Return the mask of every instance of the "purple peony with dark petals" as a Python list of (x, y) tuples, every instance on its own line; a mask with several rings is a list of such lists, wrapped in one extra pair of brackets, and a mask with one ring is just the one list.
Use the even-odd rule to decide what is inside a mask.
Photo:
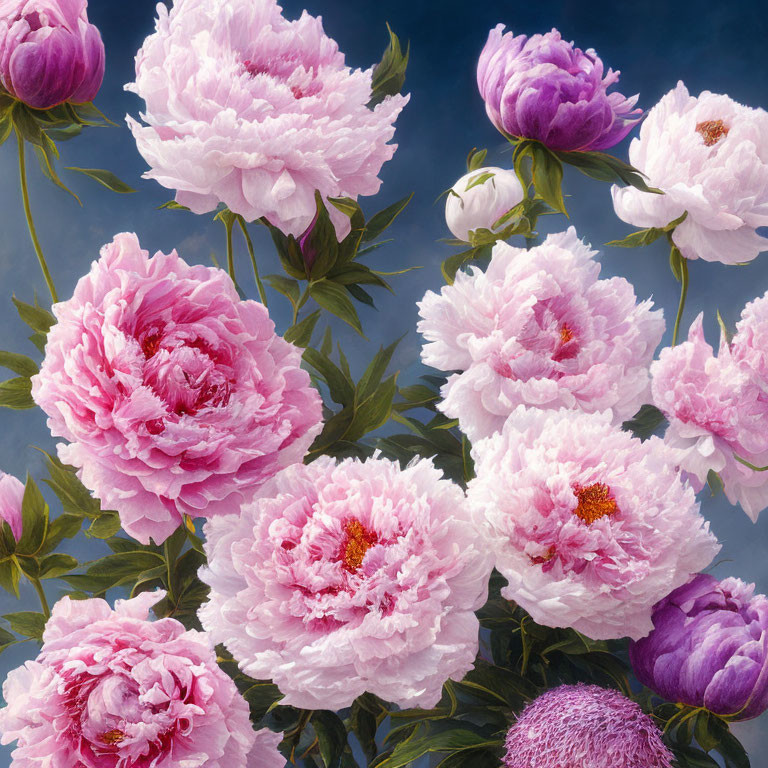
[(705, 708), (717, 714), (743, 720), (756, 717), (768, 708), (768, 597), (754, 593), (754, 586), (732, 577), (719, 581), (709, 575), (699, 574), (658, 603), (653, 610), (654, 630), (645, 638), (630, 645), (630, 658), (636, 675), (640, 681), (668, 700)]
[(642, 110), (634, 107), (638, 96), (628, 98), (617, 92), (608, 93), (608, 88), (618, 82), (620, 72), (609, 69), (605, 74), (602, 61), (593, 49), (583, 51), (563, 39), (556, 29), (543, 35), (526, 36), (503, 33), (504, 25), (498, 24), (491, 32), (479, 59), (477, 73), (478, 86), (490, 119), (501, 132), (511, 136), (538, 140), (552, 150), (567, 151), (587, 151), (608, 149), (621, 141), (641, 118)]
[(635, 703), (618, 691), (605, 689), (598, 686), (578, 684), (562, 686), (548, 690), (527, 706), (507, 735), (504, 767), (510, 768), (671, 768), (673, 756), (662, 741), (660, 731), (652, 719)]

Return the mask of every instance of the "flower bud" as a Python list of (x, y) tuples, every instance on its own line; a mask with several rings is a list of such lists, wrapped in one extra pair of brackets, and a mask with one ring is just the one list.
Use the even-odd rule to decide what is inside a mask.
[(503, 34), (504, 25), (498, 24), (491, 32), (479, 59), (477, 73), (478, 86), (490, 119), (501, 132), (511, 136), (538, 140), (553, 150), (568, 151), (604, 150), (620, 142), (641, 118), (642, 111), (634, 108), (638, 96), (627, 98), (619, 93), (607, 94), (609, 87), (619, 81), (619, 73), (609, 69), (605, 75), (602, 61), (593, 49), (583, 51), (564, 41), (557, 30), (528, 38), (524, 35)]
[(656, 604), (652, 619), (655, 628), (648, 636), (630, 645), (630, 658), (637, 678), (667, 700), (705, 708), (716, 714), (742, 720), (756, 717), (768, 708), (768, 597), (754, 594), (754, 586), (731, 577), (719, 582), (710, 575), (699, 574)]
[(0, 472), (0, 524), (4, 521), (8, 523), (17, 542), (22, 536), (22, 504), (25, 490), (23, 485), (16, 477)]
[(48, 109), (65, 102), (82, 103), (93, 101), (100, 87), (104, 76), (105, 56), (104, 46), (98, 29), (87, 21), (87, 0), (6, 0), (0, 4), (0, 81), (9, 94), (35, 109)]
[(494, 167), (477, 168), (460, 178), (449, 192), (446, 203), (446, 222), (452, 233), (460, 240), (469, 241), (471, 231), (482, 228), (494, 231), (502, 230), (504, 225), (494, 228), (495, 222), (508, 211), (524, 200), (525, 193), (517, 176), (513, 171)]

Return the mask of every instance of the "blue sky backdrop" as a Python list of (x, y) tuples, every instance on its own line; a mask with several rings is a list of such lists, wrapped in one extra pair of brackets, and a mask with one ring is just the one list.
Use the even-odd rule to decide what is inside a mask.
[[(621, 90), (627, 95), (640, 92), (640, 105), (648, 109), (681, 78), (694, 94), (704, 89), (723, 93), (752, 106), (768, 106), (768, 65), (765, 54), (768, 25), (764, 4), (757, 0), (725, 3), (682, 2), (491, 2), (387, 0), (305, 0), (309, 13), (322, 15), (327, 33), (338, 41), (352, 67), (366, 67), (377, 61), (387, 41), (386, 22), (413, 47), (406, 86), (412, 100), (398, 121), (396, 139), (400, 149), (382, 171), (383, 187), (377, 198), (361, 200), (369, 214), (414, 191), (415, 198), (390, 231), (395, 241), (373, 254), (369, 263), (385, 271), (420, 265), (425, 269), (392, 280), (397, 295), (376, 295), (378, 311), (360, 308), (368, 343), (334, 322), (334, 330), (359, 369), (380, 344), (407, 333), (394, 359), (403, 383), (414, 383), (420, 373), (416, 302), (427, 290), (441, 287), (440, 262), (454, 251), (437, 240), (448, 235), (441, 206), (434, 198), (465, 172), (465, 156), (473, 146), (489, 148), (488, 164), (509, 165), (511, 154), (487, 119), (475, 84), (475, 63), (490, 28), (501, 21), (516, 32), (531, 34), (556, 27), (581, 48), (595, 47), (606, 65), (621, 70)], [(187, 261), (210, 264), (212, 252), (223, 262), (224, 231), (212, 218), (156, 209), (173, 194), (141, 176), (146, 168), (122, 119), (126, 113), (138, 115), (141, 101), (121, 88), (133, 78), (133, 58), (144, 37), (154, 29), (155, 3), (151, 0), (90, 0), (89, 17), (101, 29), (107, 49), (107, 74), (96, 104), (122, 127), (88, 130), (82, 137), (61, 146), (62, 165), (109, 168), (139, 192), (120, 197), (89, 180), (62, 170), (63, 178), (82, 197), (84, 208), (41, 177), (32, 155), (30, 170), (32, 203), (43, 246), (61, 297), (66, 298), (105, 242), (118, 232), (135, 230), (147, 251), (177, 249)], [(621, 275), (632, 281), (640, 298), (652, 295), (669, 320), (668, 344), (678, 296), (663, 240), (638, 250), (606, 249), (601, 244), (623, 236), (631, 229), (614, 216), (608, 185), (587, 179), (567, 167), (565, 182), (570, 222), (584, 238), (602, 251), (603, 276)], [(0, 148), (0, 348), (34, 354), (10, 301), (12, 293), (29, 302), (35, 290), (44, 299), (47, 294), (27, 234), (18, 190), (15, 143), (10, 141)], [(717, 342), (716, 309), (733, 325), (745, 303), (768, 289), (768, 253), (746, 267), (727, 267), (695, 261), (691, 266), (691, 283), (684, 327), (703, 309), (709, 341)], [(703, 511), (723, 545), (716, 576), (735, 575), (768, 592), (768, 513), (754, 526), (740, 509), (729, 507), (724, 499), (703, 498)], [(27, 470), (42, 476), (41, 458), (32, 446), (54, 448), (41, 411), (7, 411), (0, 409), (0, 468), (22, 478)], [(767, 716), (736, 728), (758, 768), (768, 751)], [(264, 229), (252, 228), (263, 275), (281, 269)], [(21, 603), (0, 593), (0, 614), (38, 607), (31, 587), (23, 586)], [(36, 651), (30, 643), (0, 655), (0, 678)], [(237, 239), (239, 281), (252, 298), (256, 296), (245, 250)], [(271, 292), (269, 309), (280, 330), (290, 323), (287, 300)], [(80, 538), (71, 551), (85, 560), (99, 555), (101, 544)], [(542, 230), (555, 231), (567, 226), (563, 217), (544, 217)], [(297, 17), (305, 6), (297, 0), (283, 2), (287, 17)], [(628, 140), (613, 150), (625, 159)], [(10, 753), (10, 748), (0, 748), (0, 764)]]

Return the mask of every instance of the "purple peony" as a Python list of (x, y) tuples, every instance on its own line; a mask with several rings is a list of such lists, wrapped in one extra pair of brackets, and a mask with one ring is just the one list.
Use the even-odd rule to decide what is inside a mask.
[(602, 61), (593, 49), (583, 51), (563, 39), (556, 29), (543, 35), (526, 36), (503, 33), (504, 25), (498, 24), (491, 32), (479, 59), (477, 74), (478, 86), (490, 119), (501, 132), (511, 136), (538, 140), (553, 150), (568, 151), (604, 150), (620, 142), (641, 118), (642, 110), (634, 108), (638, 96), (627, 98), (617, 92), (608, 94), (609, 87), (619, 81), (619, 72), (610, 69), (605, 74)]
[(644, 714), (638, 705), (619, 692), (591, 685), (564, 685), (547, 691), (528, 705), (508, 733), (504, 766), (510, 768), (671, 768), (673, 757), (662, 741), (659, 729), (648, 715)]
[(654, 630), (645, 638), (630, 645), (630, 657), (635, 673), (640, 681), (668, 700), (705, 708), (717, 714), (732, 716), (740, 720), (756, 717), (768, 708), (768, 600), (763, 594), (754, 595), (754, 584), (747, 584), (733, 577), (719, 582), (712, 576), (700, 574), (655, 605), (653, 618)]
[(0, 0), (0, 80), (3, 88), (16, 98), (35, 109), (48, 109), (65, 102), (83, 103), (93, 101), (103, 81), (105, 63), (104, 46), (98, 29), (87, 21), (87, 0)]

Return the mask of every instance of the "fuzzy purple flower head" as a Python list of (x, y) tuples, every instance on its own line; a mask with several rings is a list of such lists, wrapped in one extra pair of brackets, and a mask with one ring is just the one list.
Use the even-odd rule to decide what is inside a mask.
[(654, 630), (646, 637), (630, 645), (630, 657), (636, 675), (640, 681), (668, 700), (705, 708), (717, 714), (743, 720), (758, 716), (768, 708), (768, 598), (761, 594), (754, 595), (754, 584), (746, 584), (737, 578), (727, 578), (719, 582), (711, 575), (699, 574), (658, 603), (653, 614)]
[(48, 109), (65, 102), (83, 103), (92, 101), (97, 94), (103, 80), (105, 65), (105, 50), (99, 31), (87, 18), (87, 0), (0, 0), (0, 83), (9, 94), (35, 109)]
[(498, 130), (507, 135), (538, 140), (553, 150), (568, 151), (604, 150), (620, 142), (641, 119), (642, 109), (634, 109), (638, 96), (628, 98), (617, 92), (609, 94), (608, 89), (618, 81), (620, 72), (609, 69), (605, 74), (602, 61), (593, 49), (584, 51), (563, 40), (558, 30), (529, 37), (503, 32), (505, 25), (499, 24), (491, 32), (479, 59), (477, 73), (478, 86), (489, 117)]
[(506, 768), (607, 768), (671, 768), (673, 756), (661, 740), (661, 733), (651, 718), (642, 712), (639, 706), (618, 691), (580, 684), (575, 686), (565, 685), (547, 691), (529, 704), (509, 731), (506, 742), (507, 752), (503, 762)]

